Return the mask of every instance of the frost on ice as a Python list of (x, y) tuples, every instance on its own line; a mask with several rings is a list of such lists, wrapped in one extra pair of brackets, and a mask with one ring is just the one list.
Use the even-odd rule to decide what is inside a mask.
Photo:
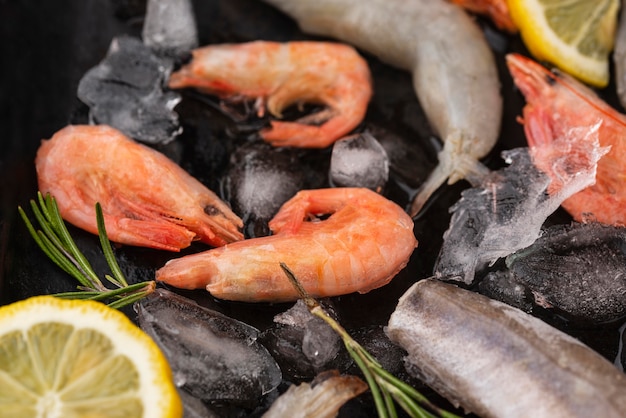
[[(501, 258), (530, 245), (539, 237), (543, 223), (560, 205), (566, 198), (595, 183), (597, 162), (609, 149), (600, 147), (597, 134), (599, 123), (592, 128), (573, 128), (563, 137), (550, 143), (535, 147), (532, 151), (524, 147), (504, 152), (503, 157), (509, 166), (491, 173), (481, 186), (465, 190), (460, 200), (451, 208), (452, 216), (448, 230), (444, 234), (444, 242), (435, 266), (435, 278), (472, 283), (476, 271), (483, 268)], [(551, 167), (550, 176), (536, 168), (534, 162), (540, 158), (543, 166)], [(551, 185), (550, 178), (556, 179)], [(546, 166), (545, 161), (551, 162)]]

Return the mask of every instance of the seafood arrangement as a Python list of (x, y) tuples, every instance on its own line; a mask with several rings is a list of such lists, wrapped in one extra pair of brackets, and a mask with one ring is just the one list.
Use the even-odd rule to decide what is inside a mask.
[[(626, 221), (623, 211), (626, 194), (624, 182), (626, 167), (623, 160), (626, 144), (623, 139), (626, 133), (626, 115), (620, 113), (604, 102), (590, 89), (566, 74), (550, 71), (533, 61), (520, 55), (508, 55), (507, 60), (508, 66), (516, 84), (525, 96), (527, 103), (523, 111), (523, 118), (527, 141), (531, 149), (547, 145), (566, 132), (577, 127), (588, 128), (599, 123), (598, 130), (598, 139), (602, 147), (610, 147), (609, 152), (599, 161), (595, 185), (585, 189), (563, 202), (563, 207), (578, 221), (593, 220), (610, 225), (624, 225)], [(549, 161), (537, 161), (539, 168), (550, 175), (553, 190), (559, 188), (562, 174), (551, 169)]]
[[(71, 113), (70, 123), (42, 141), (36, 156), (37, 187), (55, 196), (64, 219), (76, 226), (80, 244), (91, 246), (97, 232), (94, 204), (99, 201), (121, 267), (132, 281), (156, 279), (160, 287), (128, 312), (167, 354), (188, 416), (270, 416), (305, 403), (317, 409), (315, 399), (345, 385), (335, 404), (324, 403), (333, 417), (344, 402), (365, 416), (375, 414), (370, 401), (363, 401), (364, 382), (351, 376), (314, 377), (325, 368), (358, 375), (345, 350), (302, 312), (285, 314), (300, 296), (279, 264), (287, 265), (311, 296), (324, 299), (340, 323), (374, 349), (385, 367), (400, 375), (446, 405), (484, 417), (536, 413), (621, 416), (626, 408), (623, 346), (624, 290), (620, 261), (623, 254), (621, 134), (626, 118), (604, 99), (566, 75), (552, 72), (526, 57), (499, 2), (445, 1), (383, 2), (265, 0), (222, 8), (211, 2), (194, 4), (198, 31), (177, 22), (183, 42), (172, 49), (162, 41), (158, 25), (144, 33), (144, 46), (113, 31), (86, 67), (99, 63), (98, 82), (79, 90), (84, 98), (112, 85), (118, 99), (136, 88), (117, 72), (119, 48), (152, 49), (135, 63), (149, 62), (150, 86), (137, 85), (142, 97), (156, 96), (164, 124), (149, 132), (149, 146), (137, 144), (135, 135), (100, 124), (91, 101)], [(15, 250), (26, 255), (10, 266), (14, 275), (2, 281), (2, 302), (25, 297), (36, 277), (49, 277), (45, 292), (68, 288), (69, 282), (48, 273), (48, 263), (31, 263), (35, 251), (22, 239)], [(405, 169), (391, 143), (428, 150), (432, 161)], [(494, 295), (511, 288), (525, 312), (478, 294)], [(554, 285), (549, 270), (578, 262), (587, 267), (564, 272), (567, 282)], [(348, 166), (352, 157), (360, 164), (360, 172), (335, 169), (338, 163)], [(490, 16), (496, 25), (469, 14), (453, 3)], [(354, 139), (363, 141), (365, 152), (352, 155)], [(97, 103), (104, 112), (122, 101), (104, 101)], [(583, 395), (572, 398), (564, 388), (582, 388)], [(372, 183), (360, 184), (361, 174), (376, 174)], [(503, 382), (520, 382), (515, 396)], [(474, 249), (460, 257), (454, 246)], [(599, 286), (585, 285), (590, 277), (598, 277)], [(573, 226), (545, 230), (551, 223)], [(243, 107), (244, 118), (233, 116)], [(129, 81), (143, 80), (139, 72)], [(464, 282), (460, 287), (442, 281)]]
[[(294, 18), (305, 32), (332, 37), (353, 44), (378, 57), (385, 62), (411, 72), (416, 95), (431, 125), (444, 144), (438, 155), (439, 163), (413, 200), (410, 211), (412, 216), (418, 214), (430, 196), (446, 181), (451, 184), (465, 178), (476, 185), (488, 170), (477, 161), (492, 150), (500, 131), (502, 104), (499, 79), (493, 55), (480, 29), (463, 10), (443, 0), (403, 1), (380, 1), (362, 2), (350, 0), (299, 1), (279, 0), (266, 0)], [(385, 30), (391, 24), (395, 30)]]

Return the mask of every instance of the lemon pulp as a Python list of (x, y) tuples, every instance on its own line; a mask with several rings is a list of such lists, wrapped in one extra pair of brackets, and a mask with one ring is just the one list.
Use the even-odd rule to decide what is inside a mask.
[(607, 86), (609, 79), (609, 55), (613, 48), (620, 0), (509, 0), (509, 6), (512, 19), (519, 28), (524, 43), (535, 58), (547, 61), (587, 83), (597, 87)]
[(49, 418), (99, 417), (104, 418), (182, 416), (182, 407), (171, 378), (170, 367), (154, 342), (121, 313), (96, 302), (60, 300), (49, 296), (33, 298), (0, 308), (0, 402), (0, 417)]

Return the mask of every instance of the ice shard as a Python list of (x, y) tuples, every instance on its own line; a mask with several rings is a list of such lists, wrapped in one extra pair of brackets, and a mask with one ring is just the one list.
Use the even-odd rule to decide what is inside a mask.
[[(472, 283), (476, 272), (499, 259), (530, 245), (539, 237), (543, 223), (560, 205), (569, 196), (595, 183), (597, 162), (608, 150), (599, 146), (596, 126), (592, 129), (575, 128), (569, 131), (566, 137), (530, 151), (526, 147), (503, 152), (503, 157), (509, 166), (491, 173), (481, 185), (464, 191), (461, 198), (450, 210), (452, 214), (449, 228), (444, 234), (444, 242), (434, 269), (435, 277), (464, 282), (468, 285)], [(551, 183), (549, 176), (534, 166), (535, 158), (551, 161), (550, 169), (559, 176), (560, 181), (557, 187)]]

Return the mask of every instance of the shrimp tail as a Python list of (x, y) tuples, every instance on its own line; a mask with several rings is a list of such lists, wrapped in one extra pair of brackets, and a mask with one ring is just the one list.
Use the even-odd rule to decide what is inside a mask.
[(452, 167), (445, 165), (440, 162), (430, 174), (426, 181), (421, 186), (417, 194), (412, 201), (409, 213), (411, 217), (416, 217), (421, 211), (434, 192), (441, 186), (442, 186), (449, 177), (450, 176)]
[(422, 210), (427, 202), (435, 191), (446, 182), (451, 185), (464, 178), (474, 186), (478, 186), (489, 171), (482, 163), (461, 151), (464, 140), (459, 136), (455, 135), (446, 139), (443, 150), (438, 153), (438, 164), (420, 188), (417, 194), (412, 201), (409, 213), (411, 217), (416, 217)]

